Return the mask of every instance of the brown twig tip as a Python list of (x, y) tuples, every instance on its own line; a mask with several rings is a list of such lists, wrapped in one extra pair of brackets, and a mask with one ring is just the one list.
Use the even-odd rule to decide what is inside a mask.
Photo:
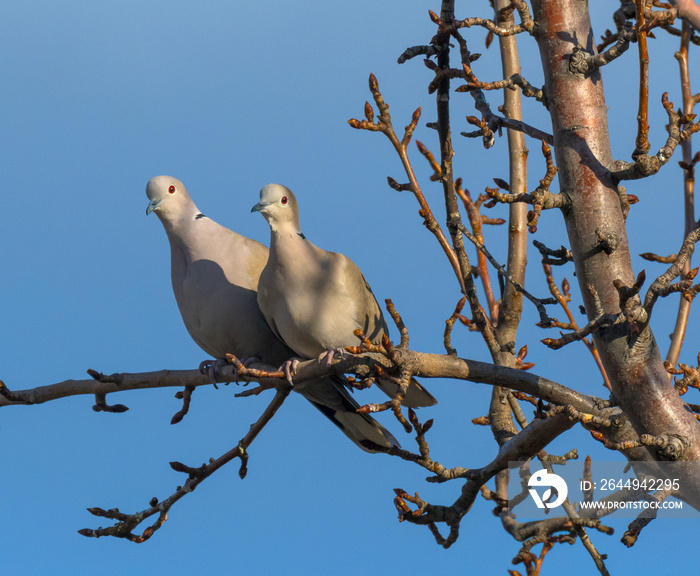
[(414, 112), (412, 116), (412, 124), (415, 126), (419, 120), (421, 116), (421, 107), (419, 106)]
[(618, 279), (613, 280), (613, 284), (618, 292), (620, 299), (620, 304), (623, 308), (629, 299), (638, 294), (646, 278), (645, 270), (642, 270), (638, 275), (633, 285), (629, 286), (625, 285), (622, 280)]
[(410, 183), (399, 184), (395, 179), (391, 177), (387, 177), (387, 182), (389, 186), (393, 189), (397, 191), (413, 191)]
[(368, 101), (366, 101), (364, 110), (367, 121), (372, 122), (373, 122), (374, 118), (374, 112), (372, 107)]
[(99, 382), (103, 382), (104, 380), (104, 374), (95, 370), (91, 369), (87, 369), (87, 374), (95, 380)]
[(96, 404), (91, 408), (96, 412), (122, 413), (123, 413), (129, 410), (128, 406), (121, 404), (110, 405), (102, 404)]
[(502, 179), (500, 178), (493, 178), (494, 183), (501, 189), (502, 189), (508, 192), (510, 191), (510, 187), (508, 183)]
[(555, 350), (560, 348), (565, 344), (559, 339), (546, 338), (541, 340), (542, 343), (551, 349)]
[(421, 108), (419, 106), (414, 112), (410, 124), (405, 127), (404, 137), (401, 142), (401, 144), (404, 148), (407, 147), (410, 142), (413, 132), (414, 132), (421, 115)]
[(378, 86), (378, 82), (376, 76), (372, 73), (370, 73), (368, 82), (369, 84), (369, 88), (373, 95), (376, 95), (379, 91)]
[(622, 544), (629, 548), (633, 546), (636, 542), (642, 529), (633, 528), (626, 531), (621, 540)]
[(432, 22), (438, 25), (441, 25), (441, 21), (439, 17), (436, 13), (431, 10), (429, 10), (429, 16)]
[(694, 168), (696, 164), (700, 161), (700, 151), (698, 151), (689, 162), (681, 161), (678, 162), (679, 166), (686, 172), (686, 178), (693, 180), (694, 178)]
[(168, 463), (173, 471), (184, 473), (189, 473), (189, 467), (177, 461), (172, 461)]
[(534, 367), (536, 363), (528, 362), (524, 362), (528, 352), (528, 347), (524, 344), (518, 352), (515, 359), (516, 363), (515, 367), (517, 369), (526, 371)]
[(675, 262), (678, 254), (673, 254), (666, 256), (660, 256), (649, 252), (639, 254), (640, 257), (648, 261), (670, 264)]
[(423, 61), (425, 66), (429, 69), (433, 71), (437, 71), (438, 70), (438, 66), (431, 60), (427, 58)]
[(389, 354), (391, 353), (394, 347), (394, 345), (386, 334), (382, 334), (382, 344)]

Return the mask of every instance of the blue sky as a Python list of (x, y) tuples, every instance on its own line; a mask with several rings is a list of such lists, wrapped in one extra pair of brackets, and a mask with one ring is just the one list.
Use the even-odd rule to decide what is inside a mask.
[[(383, 135), (352, 130), (345, 120), (362, 116), (369, 72), (375, 72), (397, 128), (406, 125), (417, 105), (424, 109), (416, 137), (436, 152), (436, 134), (423, 125), (435, 118), (434, 97), (426, 93), (431, 74), (418, 59), (400, 66), (395, 60), (406, 47), (428, 42), (435, 32), (426, 10), (439, 10), (439, 3), (358, 0), (349, 4), (321, 2), (95, 2), (30, 0), (1, 5), (0, 176), (4, 206), (0, 228), (1, 316), (0, 378), (17, 390), (85, 376), (87, 367), (108, 373), (193, 368), (205, 357), (184, 329), (170, 288), (168, 242), (156, 216), (145, 217), (145, 184), (152, 175), (169, 174), (182, 180), (205, 215), (267, 244), (268, 228), (261, 216), (249, 213), (263, 185), (275, 181), (291, 187), (299, 198), (303, 232), (317, 245), (347, 254), (362, 268), (380, 302), (390, 296), (408, 324), (414, 349), (441, 353), (444, 323), (460, 296), (451, 271), (431, 235), (421, 225), (414, 198), (388, 189), (386, 175), (404, 181), (399, 162)], [(233, 387), (196, 390), (189, 415), (175, 427), (168, 423), (181, 406), (171, 390), (129, 392), (109, 399), (130, 406), (126, 414), (93, 413), (91, 397), (71, 398), (39, 406), (3, 408), (0, 417), (3, 461), (0, 536), (4, 544), (3, 569), (12, 574), (180, 574), (192, 572), (281, 574), (430, 573), (439, 570), (503, 574), (519, 548), (490, 513), (491, 505), (479, 499), (463, 524), (459, 541), (448, 551), (440, 549), (426, 529), (397, 523), (392, 488), (401, 487), (434, 503), (450, 504), (460, 485), (427, 485), (424, 471), (390, 458), (361, 453), (300, 397), (292, 396), (253, 445), (247, 479), (238, 479), (236, 463), (218, 473), (172, 509), (168, 523), (146, 544), (80, 537), (75, 530), (106, 525), (84, 511), (91, 505), (131, 512), (145, 507), (152, 496), (167, 497), (183, 479), (166, 465), (173, 459), (195, 466), (232, 448), (261, 412), (269, 398), (235, 399)], [(490, 388), (477, 383), (425, 382), (441, 404), (421, 414), (436, 421), (429, 437), (434, 458), (447, 466), (482, 467), (496, 452), (489, 431), (469, 423), (486, 412)], [(642, 199), (628, 220), (633, 252), (676, 252), (682, 238), (681, 175), (673, 159), (661, 174), (627, 188)], [(648, 528), (631, 551), (618, 544), (626, 525), (618, 522), (615, 536), (591, 535), (613, 574), (643, 569), (660, 574), (676, 572), (689, 560), (672, 536), (691, 527), (690, 521), (660, 521)], [(581, 346), (550, 353), (538, 341), (550, 334), (532, 327), (538, 316), (527, 308), (517, 345), (527, 344), (538, 373), (585, 392), (604, 395), (594, 364)], [(469, 95), (454, 95), (455, 170), (475, 196), (496, 177), (507, 178), (504, 137), (489, 152), (456, 134), (469, 128), (462, 118), (475, 113)], [(610, 65), (604, 74), (615, 156), (627, 160), (634, 146), (637, 66), (634, 46), (623, 60)], [(652, 151), (665, 142), (660, 95), (665, 89), (680, 104), (674, 41), (659, 32), (651, 62)], [(593, 565), (579, 544), (550, 551), (544, 573), (591, 574)], [(485, 53), (473, 68), (481, 80), (501, 78), (496, 45), (485, 51), (482, 32), (467, 35), (472, 51)], [(581, 429), (552, 445), (553, 454), (572, 449), (610, 459)], [(543, 214), (536, 238), (554, 247), (567, 243), (559, 213)], [(522, 37), (524, 74), (535, 86), (543, 82), (535, 42)], [(462, 357), (488, 359), (477, 335), (456, 330), (452, 340)], [(413, 161), (433, 210), (440, 214), (441, 188), (427, 180), (430, 171), (412, 147)], [(655, 331), (664, 351), (676, 301), (656, 312)], [(699, 342), (697, 313), (693, 314), (682, 360), (694, 364)], [(546, 287), (532, 247), (528, 280), (532, 292), (545, 296)], [(538, 143), (530, 141), (530, 189), (544, 174)], [(606, 2), (593, 1), (597, 37), (612, 24)], [(459, 17), (488, 14), (488, 2), (456, 6)], [(548, 131), (547, 118), (538, 104), (526, 103), (531, 122)], [(503, 232), (488, 229), (487, 243), (503, 261)], [(647, 279), (663, 271), (634, 257), (635, 270), (647, 269)], [(399, 436), (399, 430), (387, 415), (381, 420)], [(572, 268), (557, 272), (573, 281)], [(686, 558), (671, 567), (667, 558)]]

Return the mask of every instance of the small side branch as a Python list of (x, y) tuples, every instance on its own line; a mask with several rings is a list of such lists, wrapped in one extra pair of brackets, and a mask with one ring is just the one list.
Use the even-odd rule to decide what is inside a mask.
[(462, 310), (466, 302), (466, 298), (462, 297), (459, 302), (458, 302), (452, 315), (445, 321), (446, 325), (443, 338), (445, 350), (450, 356), (457, 356), (457, 350), (451, 346), (451, 334), (455, 322), (459, 317)]
[(518, 11), (521, 20), (520, 24), (504, 27), (489, 19), (479, 18), (474, 17), (455, 22), (456, 28), (478, 26), (486, 28), (490, 32), (498, 36), (509, 36), (525, 32), (532, 33), (535, 27), (535, 23), (530, 13), (529, 8), (524, 0), (514, 0), (509, 8), (504, 9), (499, 15), (499, 20), (504, 20), (509, 19), (514, 9)]
[[(579, 328), (570, 309), (568, 304), (571, 300), (569, 289), (569, 283), (565, 277), (562, 283), (562, 290), (559, 289), (554, 280), (551, 266), (543, 260), (543, 268), (550, 292), (564, 310), (569, 321), (569, 325), (574, 333), (578, 332)], [(605, 387), (611, 390), (611, 384), (608, 377), (597, 349), (593, 342), (586, 337), (582, 337), (581, 340), (588, 349), (593, 357), (600, 372), (603, 377)], [(553, 342), (550, 338), (548, 342), (544, 342), (547, 346)], [(563, 246), (561, 250), (565, 250)]]
[(649, 58), (646, 39), (647, 35), (645, 28), (645, 20), (644, 11), (646, 0), (635, 0), (637, 11), (637, 25), (636, 30), (639, 49), (640, 80), (639, 85), (639, 104), (637, 117), (638, 123), (638, 129), (635, 152), (633, 154), (633, 158), (647, 155), (650, 148), (648, 140), (648, 97), (649, 67)]
[(497, 262), (480, 241), (464, 226), (460, 225), (461, 232), (476, 246), (478, 250), (484, 254), (489, 261), (496, 269), (500, 275), (509, 282), (521, 293), (535, 305), (540, 315), (540, 326), (545, 327), (549, 326), (553, 320), (547, 314), (544, 304), (552, 304), (557, 302), (552, 299), (547, 299), (541, 300), (533, 296), (518, 283), (510, 277), (504, 267)]
[(441, 49), (433, 45), (420, 45), (407, 48), (396, 61), (401, 64), (411, 59), (420, 55), (426, 56), (428, 58), (438, 53)]
[(457, 92), (468, 92), (475, 89), (486, 90), (493, 90), (509, 88), (520, 87), (524, 96), (533, 98), (542, 103), (547, 107), (547, 103), (544, 91), (540, 88), (537, 88), (532, 85), (520, 74), (515, 74), (508, 78), (492, 82), (472, 81), (456, 89)]
[(352, 128), (383, 132), (394, 147), (403, 165), (410, 182), (410, 188), (420, 205), (419, 213), (424, 220), (425, 225), (435, 236), (446, 255), (456, 275), (463, 293), (465, 292), (464, 279), (462, 275), (460, 264), (454, 251), (447, 240), (442, 229), (435, 218), (421, 190), (407, 154), (407, 148), (420, 116), (420, 108), (416, 109), (412, 117), (411, 123), (406, 127), (403, 138), (399, 140), (392, 125), (389, 110), (389, 105), (385, 102), (379, 89), (377, 80), (373, 73), (369, 75), (369, 88), (380, 113), (376, 123), (374, 119), (374, 111), (369, 103), (365, 104), (365, 120), (350, 119), (348, 123)]
[[(241, 439), (236, 447), (208, 464), (193, 469), (178, 462), (169, 463), (174, 471), (186, 473), (188, 477), (183, 486), (178, 487), (174, 493), (161, 502), (154, 498), (149, 502), (150, 507), (134, 514), (125, 514), (116, 509), (106, 510), (99, 508), (88, 508), (89, 512), (96, 516), (118, 521), (113, 526), (106, 528), (91, 529), (87, 528), (77, 531), (83, 536), (96, 538), (107, 536), (121, 538), (137, 543), (142, 543), (149, 539), (164, 523), (168, 517), (168, 512), (175, 503), (188, 494), (220, 468), (235, 458), (242, 460), (239, 475), (242, 479), (246, 476), (248, 456), (246, 450), (279, 409), (290, 392), (292, 387), (278, 389), (274, 398), (260, 417), (251, 427), (245, 437)], [(134, 530), (145, 520), (157, 514), (158, 518), (154, 524), (148, 527), (140, 534), (134, 534)]]
[[(655, 174), (669, 161), (678, 145), (700, 129), (700, 121), (693, 123), (694, 116), (685, 115), (674, 111), (672, 102), (668, 102), (668, 93), (663, 93), (662, 98), (662, 103), (668, 115), (669, 121), (666, 127), (669, 135), (665, 145), (653, 157), (645, 153), (636, 155), (632, 163), (617, 161), (610, 175), (617, 181), (639, 179)], [(687, 124), (683, 129), (680, 127)]]
[(618, 315), (609, 315), (605, 314), (598, 317), (590, 322), (582, 329), (564, 334), (559, 339), (546, 338), (540, 341), (549, 348), (555, 350), (575, 341), (581, 341), (594, 332), (602, 328), (610, 325), (617, 319)]
[(534, 240), (533, 244), (538, 250), (542, 256), (542, 264), (557, 266), (561, 266), (567, 263), (573, 261), (573, 256), (570, 250), (562, 246), (558, 249), (551, 249), (549, 248), (541, 242)]
[[(493, 199), (484, 206), (493, 207), (496, 202), (507, 203), (525, 202), (532, 205), (533, 209), (527, 214), (529, 232), (536, 233), (538, 220), (542, 210), (557, 208), (564, 209), (568, 203), (564, 195), (551, 193), (549, 188), (558, 170), (553, 161), (550, 147), (542, 140), (542, 152), (546, 162), (546, 172), (544, 178), (539, 181), (539, 185), (531, 194), (525, 193), (517, 194), (501, 193), (496, 189), (486, 188), (486, 193)], [(507, 184), (500, 179), (495, 181), (500, 188), (508, 190)]]
[(659, 296), (665, 296), (673, 292), (681, 291), (686, 298), (691, 298), (697, 291), (690, 286), (697, 272), (687, 274), (684, 280), (676, 286), (670, 283), (683, 272), (685, 264), (689, 262), (695, 248), (695, 244), (700, 240), (700, 225), (696, 225), (693, 231), (687, 235), (679, 252), (673, 264), (651, 284), (645, 296), (643, 307), (647, 315), (647, 324), (650, 317), (654, 305)]
[(569, 68), (572, 72), (586, 76), (590, 75), (603, 66), (608, 64), (626, 52), (631, 42), (636, 42), (637, 38), (637, 34), (634, 27), (630, 21), (627, 21), (622, 29), (618, 32), (616, 42), (614, 45), (604, 52), (594, 55), (587, 52), (584, 46), (577, 45), (572, 52)]
[[(487, 129), (491, 132), (499, 131), (499, 135), (502, 128), (514, 130), (525, 134), (535, 139), (545, 141), (548, 145), (553, 145), (553, 136), (550, 134), (527, 124), (523, 120), (510, 119), (492, 113), (483, 119), (487, 125)], [(471, 132), (461, 132), (462, 136), (470, 138), (481, 137), (485, 137), (485, 128)], [(472, 123), (469, 118), (474, 118), (467, 116), (467, 122)]]
[[(53, 384), (24, 390), (11, 391), (4, 385), (0, 386), (0, 407), (12, 405), (28, 405), (39, 404), (62, 398), (80, 395), (95, 395), (98, 404), (103, 403), (107, 394), (130, 390), (146, 389), (166, 387), (176, 387), (213, 385), (208, 376), (202, 374), (197, 370), (184, 370), (176, 371), (168, 370), (140, 373), (122, 373), (106, 375), (93, 370), (87, 370), (94, 378), (87, 380), (68, 380)], [(218, 382), (225, 383), (232, 375), (232, 371), (224, 369), (217, 376)]]

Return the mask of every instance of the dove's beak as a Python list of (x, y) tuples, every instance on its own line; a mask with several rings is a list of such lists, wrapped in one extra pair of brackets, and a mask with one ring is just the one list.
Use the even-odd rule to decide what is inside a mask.
[(160, 202), (160, 200), (152, 200), (148, 205), (146, 209), (146, 215), (148, 215), (155, 210), (158, 206)]
[(268, 205), (269, 204), (261, 201), (255, 205), (251, 208), (251, 212), (263, 212), (264, 210)]

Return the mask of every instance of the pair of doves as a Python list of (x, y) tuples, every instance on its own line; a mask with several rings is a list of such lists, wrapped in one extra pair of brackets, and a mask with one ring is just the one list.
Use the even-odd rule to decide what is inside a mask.
[[(149, 200), (147, 214), (155, 212), (164, 226), (171, 248), (171, 277), (174, 292), (182, 318), (191, 337), (204, 351), (220, 361), (225, 361), (227, 352), (243, 359), (256, 357), (266, 364), (278, 367), (296, 355), (306, 359), (332, 354), (334, 350), (358, 344), (353, 332), (358, 327), (375, 343), (379, 343), (387, 327), (380, 308), (359, 268), (346, 256), (319, 248), (306, 239), (299, 226), (298, 204), (294, 194), (284, 186), (272, 183), (261, 190), (259, 203), (252, 207), (266, 218), (271, 228), (270, 250), (260, 243), (221, 226), (200, 213), (181, 181), (168, 176), (156, 176), (147, 183), (146, 193)], [(366, 452), (399, 445), (398, 441), (374, 419), (356, 411), (359, 406), (349, 393), (346, 379), (341, 376), (330, 375), (293, 387), (301, 394), (342, 430), (345, 435)], [(403, 404), (409, 407), (431, 406), (436, 399), (416, 381), (412, 380)], [(396, 391), (396, 386), (380, 379), (379, 386), (389, 395)]]

